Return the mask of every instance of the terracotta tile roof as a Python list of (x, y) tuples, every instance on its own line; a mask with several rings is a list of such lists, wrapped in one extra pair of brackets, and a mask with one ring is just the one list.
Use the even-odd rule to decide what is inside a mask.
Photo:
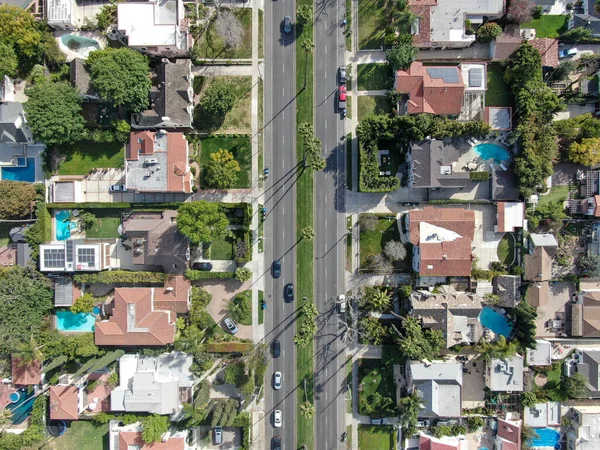
[[(461, 72), (458, 67), (446, 66), (441, 67), (431, 66), (423, 66), (422, 62), (414, 61), (408, 70), (398, 70), (396, 74), (396, 90), (401, 93), (408, 94), (407, 109), (409, 114), (428, 113), (442, 115), (457, 115), (461, 112), (465, 88)], [(458, 82), (449, 82), (441, 78), (433, 78), (427, 70), (438, 69), (451, 70), (458, 79)]]
[(456, 208), (436, 208), (431, 206), (427, 206), (420, 210), (410, 211), (409, 215), (410, 221), (410, 239), (414, 246), (420, 242), (420, 223), (425, 222), (443, 228), (450, 230), (462, 236), (472, 240), (474, 236), (475, 222), (475, 215), (473, 210), (469, 210)]
[(498, 419), (498, 423), (497, 436), (510, 443), (516, 444), (518, 446), (515, 448), (520, 448), (521, 438), (521, 426), (520, 421), (509, 421), (501, 419)]
[(409, 6), (435, 6), (438, 4), (438, 0), (409, 0), (408, 2)]
[(42, 361), (33, 361), (27, 364), (23, 364), (19, 358), (12, 356), (12, 383), (16, 385), (34, 385), (42, 383), (41, 377), (42, 373)]
[(155, 288), (154, 293), (154, 305), (156, 309), (165, 310), (170, 310), (178, 314), (186, 314), (189, 310), (189, 293), (191, 288), (191, 284), (189, 280), (182, 276), (172, 276), (166, 282), (164, 288)]
[(526, 254), (524, 259), (525, 267), (525, 279), (529, 281), (546, 281), (551, 279), (552, 259), (547, 249), (543, 247), (535, 247), (531, 254)]
[(95, 333), (95, 345), (142, 346), (160, 346), (174, 343), (175, 327), (175, 314), (162, 310), (154, 310), (154, 288), (116, 288), (114, 292), (113, 313), (109, 320), (96, 322)]
[(596, 217), (600, 217), (600, 195), (594, 195), (594, 204), (593, 215)]
[(126, 450), (129, 448), (135, 448), (138, 450), (185, 450), (185, 438), (170, 438), (165, 442), (160, 441), (152, 444), (147, 444), (143, 441), (141, 432), (119, 432), (119, 443), (118, 450)]
[(75, 386), (50, 386), (50, 418), (54, 420), (78, 420), (79, 407), (78, 409), (79, 402), (78, 398), (79, 392), (79, 388)]
[[(411, 4), (410, 7), (412, 13), (416, 16), (418, 16), (418, 33), (413, 35), (413, 44), (417, 45), (422, 44), (427, 44), (431, 42), (431, 30), (430, 26), (431, 20), (431, 7), (427, 5), (416, 4), (414, 5)], [(429, 2), (436, 1), (434, 0), (430, 0)]]
[(451, 444), (446, 442), (442, 442), (434, 437), (421, 435), (419, 445), (419, 450), (456, 450), (460, 449), (460, 444)]
[(583, 295), (583, 303), (572, 305), (573, 336), (592, 337), (600, 337), (600, 292), (585, 292)]
[(537, 49), (541, 56), (543, 66), (556, 67), (559, 65), (559, 48), (557, 39), (547, 38), (542, 38), (529, 41), (530, 44)]
[(420, 275), (427, 276), (469, 276), (472, 268), (472, 240), (463, 238), (455, 241), (438, 243), (426, 243), (419, 246), (421, 250)]

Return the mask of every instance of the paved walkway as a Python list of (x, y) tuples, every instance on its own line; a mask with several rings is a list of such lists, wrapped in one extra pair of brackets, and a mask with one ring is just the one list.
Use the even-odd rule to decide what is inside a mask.
[[(255, 66), (254, 65), (214, 65), (192, 66), (192, 72), (194, 76), (252, 76), (255, 71)], [(257, 65), (260, 66), (261, 74), (263, 71), (264, 62)]]
[[(382, 63), (386, 63), (386, 55), (385, 51), (357, 51), (353, 56), (350, 61), (355, 65), (363, 64)], [(359, 27), (356, 25), (357, 31)], [(358, 31), (355, 32), (358, 33)]]
[(352, 93), (353, 95), (364, 96), (387, 96), (389, 91), (389, 90), (385, 89), (387, 90), (374, 90), (354, 91)]

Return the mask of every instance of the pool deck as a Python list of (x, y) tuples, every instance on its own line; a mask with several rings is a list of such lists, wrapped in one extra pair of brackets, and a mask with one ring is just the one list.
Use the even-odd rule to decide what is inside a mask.
[[(472, 145), (468, 150), (459, 157), (456, 163), (453, 167), (453, 171), (458, 172), (483, 171), (490, 172), (491, 170), (489, 164), (493, 164), (498, 167), (498, 164), (493, 161), (487, 160), (483, 160), (479, 154)], [(503, 143), (504, 137), (502, 134), (493, 139), (487, 139), (477, 142), (476, 145), (487, 144), (492, 144), (503, 148), (510, 152), (512, 151)], [(469, 164), (475, 164), (476, 168), (472, 170), (468, 170)], [(502, 161), (501, 163), (507, 166), (510, 161)]]
[(18, 389), (14, 388), (12, 385), (8, 384), (0, 384), (0, 411), (4, 409), (7, 405), (11, 403), (10, 399), (10, 395), (13, 393), (18, 391)]

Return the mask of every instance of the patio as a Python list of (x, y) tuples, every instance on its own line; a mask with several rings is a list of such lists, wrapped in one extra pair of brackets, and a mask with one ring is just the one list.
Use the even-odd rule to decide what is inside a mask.
[[(537, 337), (556, 337), (563, 333), (570, 334), (571, 312), (570, 304), (574, 290), (574, 285), (570, 282), (549, 283), (548, 298), (548, 304), (537, 307), (538, 318), (536, 319)], [(557, 318), (561, 321), (564, 327), (557, 327)]]

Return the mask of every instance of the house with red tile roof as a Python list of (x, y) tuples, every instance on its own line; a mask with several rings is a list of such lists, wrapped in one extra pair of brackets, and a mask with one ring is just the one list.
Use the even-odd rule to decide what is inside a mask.
[(433, 436), (421, 434), (419, 440), (419, 450), (468, 450), (468, 441), (463, 438), (453, 437), (455, 436), (450, 437), (436, 438)]
[(407, 96), (406, 101), (402, 103), (405, 113), (410, 114), (431, 113), (429, 114), (455, 116), (459, 115), (462, 109), (465, 89), (462, 73), (459, 66), (424, 66), (422, 62), (414, 61), (408, 70), (400, 70), (396, 72), (394, 88), (398, 92)]
[(24, 362), (15, 356), (11, 356), (12, 370), (12, 385), (25, 386), (42, 384), (43, 379), (42, 366), (42, 361), (36, 360), (29, 362)]
[(521, 450), (521, 420), (514, 421), (512, 420), (498, 418), (498, 425), (497, 434), (495, 440), (495, 448), (498, 450)]
[(192, 193), (193, 177), (188, 163), (189, 153), (187, 140), (182, 132), (151, 131), (145, 130), (132, 132), (130, 136), (130, 142), (125, 145), (125, 185), (128, 190), (143, 193)]
[(55, 420), (78, 420), (79, 415), (83, 410), (83, 392), (78, 386), (70, 385), (58, 385), (50, 387), (50, 398), (49, 402), (50, 412), (50, 419)]
[(470, 276), (473, 258), (472, 251), (472, 244), (475, 228), (475, 216), (474, 211), (456, 208), (436, 208), (429, 206), (420, 210), (410, 211), (406, 216), (409, 239), (413, 246), (413, 270), (417, 272), (422, 276), (435, 277), (462, 276)]
[(140, 422), (129, 425), (119, 425), (119, 421), (111, 421), (109, 425), (109, 436), (110, 450), (128, 450), (132, 449), (141, 450), (188, 450), (187, 440), (188, 430), (178, 431), (174, 433), (168, 432), (163, 437), (161, 441), (150, 444), (143, 441), (142, 434), (143, 428)]
[(107, 309), (113, 313), (108, 320), (96, 322), (95, 331), (95, 344), (102, 346), (162, 346), (174, 343), (176, 314), (185, 314), (189, 308), (189, 302), (190, 284), (184, 280), (176, 280), (184, 277), (172, 277), (163, 288), (116, 288), (114, 292), (114, 298)]
[(557, 67), (559, 64), (559, 46), (558, 39), (546, 38), (540, 38), (536, 39), (533, 39), (527, 42), (537, 49), (541, 56), (542, 62), (542, 66), (549, 67)]

